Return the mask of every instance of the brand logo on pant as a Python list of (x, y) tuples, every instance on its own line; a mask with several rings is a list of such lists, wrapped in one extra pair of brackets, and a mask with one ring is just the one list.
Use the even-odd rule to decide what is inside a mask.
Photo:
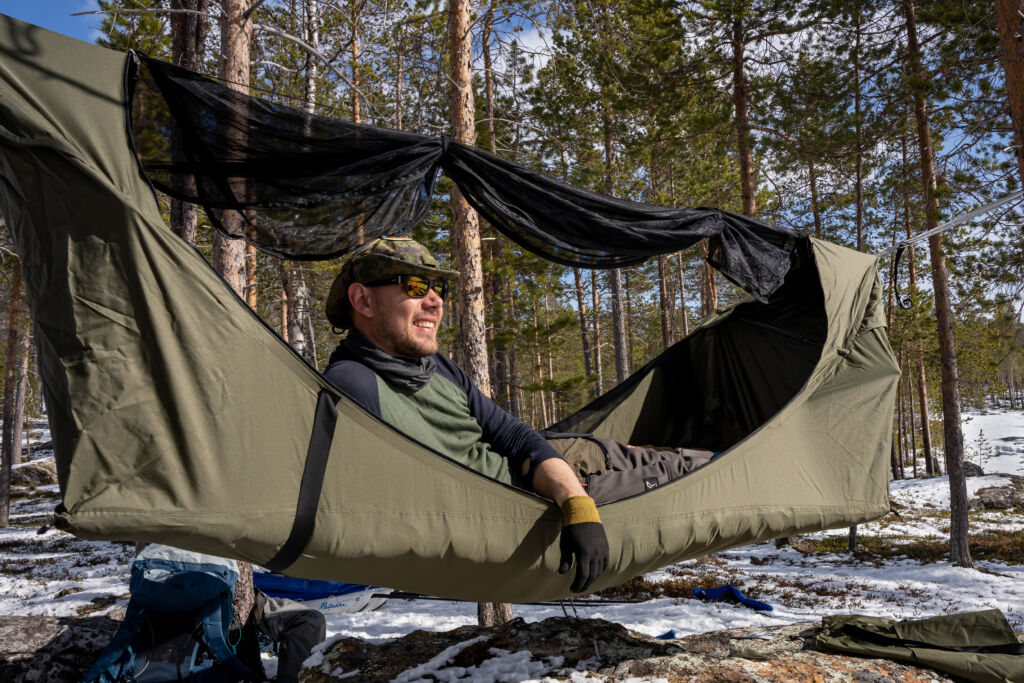
[(656, 477), (650, 477), (642, 479), (646, 490), (651, 490), (658, 487), (659, 483)]

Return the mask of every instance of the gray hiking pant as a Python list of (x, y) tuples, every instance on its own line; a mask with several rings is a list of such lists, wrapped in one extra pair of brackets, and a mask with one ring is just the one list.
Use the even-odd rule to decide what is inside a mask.
[(625, 445), (613, 440), (590, 436), (569, 436), (548, 438), (548, 442), (563, 456), (572, 468), (590, 496), (598, 503), (615, 501), (651, 490), (680, 477), (710, 461), (714, 454), (710, 451), (684, 448), (661, 448), (649, 446), (639, 447)]

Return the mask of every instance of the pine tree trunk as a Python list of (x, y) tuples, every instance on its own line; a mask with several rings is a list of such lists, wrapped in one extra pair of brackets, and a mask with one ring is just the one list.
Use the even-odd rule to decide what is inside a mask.
[[(456, 186), (451, 191), (453, 229), (457, 246), (457, 261), (460, 274), (459, 287), (459, 301), (462, 344), (467, 362), (465, 368), (470, 378), (486, 396), (490, 393), (483, 295), (483, 279), (478, 215), (469, 205)], [(471, 8), (468, 0), (451, 0), (449, 4), (449, 52), (451, 68), (450, 111), (452, 123), (452, 138), (458, 142), (471, 145), (475, 142), (474, 116), (475, 112), (472, 84)], [(478, 623), (484, 626), (498, 625), (512, 619), (511, 605), (480, 603), (478, 607)]]
[(578, 317), (580, 328), (585, 375), (589, 377), (593, 375), (592, 358), (592, 353), (588, 331), (585, 294), (582, 282), (581, 270), (577, 267), (573, 267), (577, 303)]
[(15, 259), (12, 270), (10, 282), (8, 317), (8, 329), (6, 350), (2, 415), (2, 441), (0, 441), (0, 498), (0, 528), (7, 528), (10, 523), (10, 494), (13, 458), (13, 452), (16, 446), (13, 441), (14, 411), (14, 386), (15, 369), (18, 364), (19, 309), (21, 282), (21, 263)]
[[(948, 277), (943, 244), (942, 233), (929, 237), (936, 318), (940, 352), (944, 448), (947, 473), (949, 477), (951, 500), (950, 554), (954, 566), (973, 567), (969, 549), (968, 502), (963, 464), (964, 453), (958, 371)], [(927, 111), (927, 103), (920, 89), (913, 89), (914, 112), (917, 125), (923, 186), (926, 198), (926, 229), (939, 226), (939, 213), (932, 143)], [(907, 22), (909, 66), (911, 74), (920, 81), (924, 80), (916, 31), (915, 7), (911, 0), (905, 2)]]
[(857, 14), (853, 55), (854, 87), (855, 145), (855, 192), (856, 214), (856, 247), (858, 251), (863, 251), (864, 243), (863, 216), (863, 161), (862, 140), (861, 103), (862, 96), (861, 91), (860, 59), (861, 43), (861, 24), (862, 18), (858, 7)]
[(708, 241), (705, 239), (701, 241), (702, 254), (704, 258), (703, 268), (702, 291), (702, 318), (705, 318), (715, 311), (718, 305), (718, 297), (717, 286), (715, 278), (715, 271), (707, 261), (709, 250)]
[(352, 74), (351, 95), (352, 121), (357, 124), (362, 123), (359, 90), (361, 83), (359, 42), (358, 22), (359, 14), (358, 0), (350, 0), (350, 15), (349, 19), (351, 31), (351, 66)]
[(814, 228), (814, 234), (817, 239), (823, 239), (823, 235), (822, 222), (819, 207), (819, 200), (817, 182), (817, 170), (813, 160), (809, 162), (808, 168), (811, 197), (811, 204)]
[[(937, 472), (935, 456), (932, 450), (927, 392), (926, 376), (923, 353), (919, 344), (915, 344), (914, 355), (916, 362), (916, 379), (921, 429), (922, 449), (926, 467), (926, 473), (930, 476), (935, 476)], [(908, 270), (911, 301), (915, 305), (914, 316), (915, 330), (917, 319), (917, 280), (915, 248), (911, 244), (907, 250), (906, 256), (909, 266)], [(904, 220), (906, 236), (909, 238), (913, 236), (909, 196), (904, 191), (903, 202)], [(904, 187), (909, 189), (908, 177), (907, 144), (905, 136), (901, 136), (902, 150), (902, 163)]]
[(743, 209), (744, 214), (750, 216), (756, 215), (756, 203), (753, 160), (748, 113), (748, 88), (745, 75), (743, 29), (742, 19), (736, 19), (732, 25), (733, 74), (733, 91), (732, 95), (736, 118), (737, 146), (740, 167)]
[[(615, 356), (616, 379), (617, 383), (623, 382), (627, 375), (628, 358), (627, 339), (623, 310), (624, 306), (621, 269), (616, 268), (609, 271), (608, 276), (612, 301), (612, 319)], [(612, 179), (612, 171), (614, 163), (614, 142), (611, 130), (611, 120), (606, 105), (604, 114), (605, 188), (605, 193), (614, 197), (614, 185)]]
[(1024, 4), (1019, 0), (995, 0), (995, 10), (1000, 42), (999, 56), (1004, 70), (1004, 78), (1013, 129), (1013, 147), (1018, 167), (1019, 178), (1024, 182), (1024, 37)]
[(616, 383), (621, 383), (626, 379), (628, 362), (627, 353), (627, 347), (628, 343), (626, 339), (624, 314), (622, 310), (623, 306), (623, 291), (621, 279), (621, 270), (617, 268), (609, 271), (608, 276), (612, 298), (612, 320), (614, 336)]
[[(191, 71), (202, 73), (208, 24), (206, 17), (188, 13), (170, 13), (172, 44), (172, 59), (173, 63)], [(198, 219), (197, 205), (172, 198), (170, 202), (170, 220), (172, 231), (193, 246), (196, 242)], [(185, 9), (200, 12), (208, 12), (208, 0), (171, 0), (170, 9)], [(195, 192), (195, 183), (193, 177), (177, 177), (174, 181), (184, 192)], [(172, 141), (173, 154), (177, 157), (181, 155), (179, 140), (175, 137)]]
[(11, 444), (12, 442), (11, 457), (12, 466), (22, 463), (22, 433), (26, 400), (26, 392), (28, 388), (30, 347), (31, 335), (28, 327), (23, 327), (19, 332), (18, 350), (16, 360), (18, 364), (15, 397), (14, 415), (12, 425)]
[(663, 349), (667, 349), (672, 343), (672, 327), (671, 322), (673, 317), (670, 313), (669, 306), (670, 294), (667, 282), (667, 273), (668, 269), (667, 260), (664, 255), (658, 255), (658, 274), (659, 296)]
[(598, 278), (596, 270), (591, 270), (592, 311), (594, 334), (593, 338), (594, 340), (593, 350), (594, 354), (594, 369), (597, 378), (593, 393), (594, 398), (600, 396), (603, 392), (603, 366), (601, 354), (600, 298), (598, 283)]
[(678, 268), (678, 275), (680, 298), (681, 320), (681, 336), (685, 337), (689, 335), (689, 330), (688, 311), (686, 301), (685, 274), (682, 252), (677, 252), (676, 256)]
[[(897, 461), (898, 465), (898, 476), (900, 479), (904, 478), (905, 446), (904, 395), (904, 389), (905, 383), (902, 378), (906, 375), (901, 375), (898, 386), (896, 411), (897, 409), (897, 417), (896, 421), (897, 427), (898, 457)], [(898, 354), (898, 363), (902, 372), (903, 364), (904, 349), (901, 344)]]
[(634, 366), (634, 333), (631, 289), (629, 279), (629, 270), (623, 270), (623, 288), (625, 308), (625, 318), (624, 325), (627, 335), (627, 358), (625, 375), (627, 376), (631, 373)]
[[(221, 18), (220, 22), (221, 40), (220, 75), (228, 87), (243, 93), (248, 93), (252, 23), (245, 15), (253, 0), (221, 0)], [(239, 657), (254, 670), (259, 670), (259, 650), (254, 621), (251, 617), (254, 595), (251, 564), (239, 562), (240, 574), (235, 588), (234, 609), (243, 627), (239, 647)], [(217, 271), (244, 301), (248, 284), (246, 268), (245, 243), (238, 239), (230, 240), (215, 232), (213, 247), (214, 265)], [(234, 225), (240, 233), (244, 226), (242, 218), (233, 212), (226, 212), (222, 220), (230, 230)], [(234, 189), (241, 196), (245, 196), (245, 186)]]

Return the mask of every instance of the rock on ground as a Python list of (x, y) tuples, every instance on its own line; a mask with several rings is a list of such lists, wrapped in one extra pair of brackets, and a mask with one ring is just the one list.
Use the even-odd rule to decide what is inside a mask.
[[(493, 680), (518, 680), (499, 676), (488, 662), (499, 656), (526, 651), (531, 653), (529, 671), (531, 680), (546, 676), (566, 678), (574, 671), (584, 671), (613, 682), (633, 678), (709, 683), (790, 683), (800, 681), (874, 683), (953, 680), (936, 672), (892, 661), (827, 654), (810, 649), (817, 623), (807, 623), (761, 629), (734, 629), (662, 641), (601, 619), (578, 620), (564, 616), (531, 623), (516, 619), (500, 627), (467, 626), (440, 633), (417, 631), (398, 639), (375, 645), (355, 638), (343, 638), (327, 646), (312, 668), (304, 669), (301, 680), (307, 683), (324, 683), (337, 680), (390, 681), (413, 668), (426, 664), (420, 675), (439, 680), (454, 680), (466, 675), (491, 676)], [(436, 660), (444, 650), (477, 638), (481, 639), (455, 652), (446, 664)]]
[(89, 669), (119, 626), (120, 619), (107, 616), (76, 617), (0, 616), (0, 681), (24, 683), (77, 683)]
[(43, 462), (35, 462), (29, 463), (12, 468), (11, 478), (11, 484), (15, 486), (35, 486), (57, 484), (56, 465), (51, 461), (45, 461)]
[(1008, 509), (1016, 507), (1024, 507), (1024, 477), (1013, 475), (1004, 475), (1009, 477), (1010, 483), (1006, 485), (981, 488), (976, 491), (975, 496), (969, 502), (970, 509), (978, 510), (995, 509)]

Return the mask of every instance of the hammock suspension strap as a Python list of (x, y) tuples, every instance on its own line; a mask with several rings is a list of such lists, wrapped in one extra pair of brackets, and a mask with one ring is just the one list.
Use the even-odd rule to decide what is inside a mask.
[(337, 397), (327, 390), (323, 388), (319, 393), (315, 417), (300, 485), (296, 512), (291, 531), (287, 540), (275, 556), (262, 565), (273, 571), (280, 573), (295, 562), (312, 537), (328, 459), (338, 417), (337, 404)]

